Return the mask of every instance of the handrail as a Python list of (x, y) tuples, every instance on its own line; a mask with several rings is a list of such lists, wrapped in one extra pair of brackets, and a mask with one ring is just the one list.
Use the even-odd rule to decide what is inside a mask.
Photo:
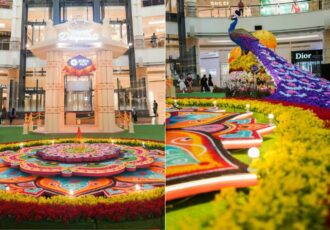
[[(239, 9), (239, 5), (230, 5), (230, 1), (228, 5), (220, 5), (221, 2), (213, 2), (218, 4), (211, 5), (193, 4), (185, 4), (185, 15), (188, 17), (220, 17), (226, 18), (232, 15), (234, 11)], [(243, 17), (260, 16), (266, 16), (277, 15), (290, 14), (299, 13), (292, 8), (293, 2), (288, 0), (287, 2), (273, 4), (245, 4), (243, 10)], [(323, 4), (325, 0), (298, 0), (297, 3), (300, 12), (308, 12), (326, 9), (330, 8), (330, 5)]]

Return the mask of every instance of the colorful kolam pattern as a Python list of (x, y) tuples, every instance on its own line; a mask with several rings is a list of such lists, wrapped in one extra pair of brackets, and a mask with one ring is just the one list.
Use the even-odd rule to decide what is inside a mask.
[[(215, 107), (209, 108), (201, 108), (191, 107), (189, 108), (169, 108), (167, 109), (171, 116), (167, 124), (166, 131), (166, 178), (169, 189), (167, 189), (167, 200), (173, 199), (195, 194), (211, 189), (218, 189), (224, 185), (219, 183), (215, 186), (204, 189), (209, 185), (203, 180), (221, 177), (222, 176), (235, 175), (239, 176), (232, 179), (237, 182), (230, 184), (238, 187), (251, 185), (256, 183), (256, 179), (251, 180), (251, 177), (247, 176), (247, 179), (237, 180), (237, 178), (244, 178), (244, 174), (247, 174), (247, 166), (236, 159), (226, 150), (231, 149), (243, 149), (253, 147), (259, 147), (262, 142), (262, 136), (271, 133), (275, 127), (274, 125), (257, 123), (253, 117), (253, 113), (249, 112), (244, 113), (226, 112)], [(182, 188), (187, 183), (193, 184), (194, 181), (201, 181), (198, 186), (193, 185)], [(175, 194), (171, 188), (180, 187), (180, 191)]]
[[(99, 195), (110, 196), (129, 193), (138, 190), (148, 190), (159, 187), (164, 186), (164, 167), (165, 163), (164, 152), (158, 149), (147, 149), (143, 147), (104, 143), (84, 143), (87, 154), (78, 149), (81, 144), (67, 143), (61, 143), (59, 144), (23, 147), (16, 151), (4, 151), (0, 153), (0, 190), (6, 191), (10, 193), (19, 193), (29, 195), (36, 197), (43, 195), (55, 195), (78, 196), (90, 194)], [(100, 157), (93, 162), (95, 156)], [(70, 159), (66, 163), (66, 157)], [(52, 157), (50, 161), (48, 157)]]
[[(64, 149), (68, 149), (68, 146), (78, 145), (80, 144), (57, 144), (59, 145), (50, 146), (40, 149), (40, 147), (29, 147), (21, 149), (18, 153), (3, 157), (3, 161), (7, 166), (15, 168), (20, 168), (21, 171), (35, 175), (44, 176), (62, 175), (67, 177), (72, 175), (81, 176), (87, 176), (98, 177), (109, 176), (119, 174), (125, 171), (134, 171), (138, 168), (145, 168), (150, 166), (153, 162), (153, 158), (147, 156), (148, 151), (142, 148), (137, 148), (127, 147), (111, 155), (110, 159), (104, 158), (102, 162), (98, 162), (103, 159), (97, 159), (96, 162), (89, 162), (94, 157), (87, 154), (86, 160), (89, 155), (88, 162), (80, 163), (82, 160), (81, 155), (85, 155), (85, 153), (71, 153), (68, 156), (67, 152), (58, 152), (51, 155), (54, 156), (52, 161), (45, 160), (45, 155), (40, 156), (40, 151), (45, 151), (45, 149), (52, 153), (54, 150)], [(109, 149), (112, 144), (106, 144), (102, 143), (97, 145), (97, 149)], [(69, 157), (69, 161), (76, 161), (72, 158), (77, 158), (78, 163), (64, 163), (61, 161), (65, 161), (65, 157)], [(87, 144), (86, 148), (88, 153), (95, 147), (95, 144)], [(120, 147), (113, 145), (112, 147), (116, 149)], [(101, 148), (100, 145), (105, 145)]]

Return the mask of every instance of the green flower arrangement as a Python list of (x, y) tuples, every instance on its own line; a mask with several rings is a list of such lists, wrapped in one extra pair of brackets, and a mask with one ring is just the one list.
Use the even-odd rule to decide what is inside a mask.
[[(251, 111), (267, 114), (271, 113), (275, 115), (277, 127), (275, 131), (276, 144), (274, 148), (270, 149), (259, 159), (252, 163), (251, 167), (256, 168), (259, 181), (259, 185), (240, 192), (232, 188), (222, 190), (213, 202), (214, 208), (207, 218), (192, 219), (188, 217), (176, 223), (182, 229), (190, 229), (194, 225), (196, 229), (322, 229), (326, 229), (326, 219), (329, 215), (329, 191), (330, 179), (329, 175), (330, 163), (330, 130), (325, 128), (325, 121), (321, 120), (311, 111), (296, 107), (254, 100), (216, 99), (184, 99), (177, 102), (180, 106), (212, 106), (215, 100), (219, 108), (232, 108), (245, 109), (245, 104), (250, 104)], [(173, 100), (166, 101), (171, 104)]]

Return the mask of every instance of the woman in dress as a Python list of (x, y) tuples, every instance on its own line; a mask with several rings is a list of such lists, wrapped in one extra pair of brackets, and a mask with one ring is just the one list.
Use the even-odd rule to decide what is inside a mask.
[(187, 86), (186, 88), (185, 80), (182, 74), (181, 74), (178, 81), (179, 83), (180, 92), (181, 90), (183, 94), (184, 93), (185, 93), (186, 90), (187, 92)]
[(301, 11), (301, 10), (297, 2), (297, 0), (294, 0), (293, 2), (291, 11), (295, 13), (300, 13)]

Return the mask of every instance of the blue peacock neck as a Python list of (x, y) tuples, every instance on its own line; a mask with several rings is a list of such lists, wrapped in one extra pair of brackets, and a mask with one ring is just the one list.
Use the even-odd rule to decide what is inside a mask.
[(234, 31), (236, 26), (238, 22), (238, 18), (234, 18), (232, 23), (231, 23), (229, 28), (228, 31), (229, 34)]

